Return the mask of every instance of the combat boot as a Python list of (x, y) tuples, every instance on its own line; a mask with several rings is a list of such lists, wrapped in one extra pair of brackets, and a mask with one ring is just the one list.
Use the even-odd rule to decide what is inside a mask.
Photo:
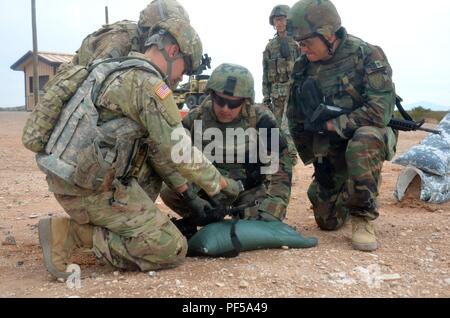
[(378, 244), (376, 239), (375, 230), (372, 224), (367, 218), (361, 217), (352, 217), (352, 242), (353, 248), (357, 250), (369, 252), (374, 251), (378, 248)]
[(43, 250), (44, 259), (44, 263), (48, 271), (56, 278), (67, 279), (71, 273), (66, 273), (66, 269), (69, 264), (72, 253), (75, 248), (84, 248), (89, 249), (93, 247), (93, 231), (94, 227), (90, 225), (80, 225), (68, 218), (47, 218), (39, 221), (39, 238), (40, 244)]

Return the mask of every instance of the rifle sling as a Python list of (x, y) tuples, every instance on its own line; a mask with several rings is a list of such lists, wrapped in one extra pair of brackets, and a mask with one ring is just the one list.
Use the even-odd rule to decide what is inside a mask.
[(403, 107), (401, 103), (401, 98), (397, 96), (396, 99), (396, 105), (400, 113), (405, 120), (410, 121), (415, 121), (412, 118), (406, 111)]
[(364, 101), (362, 96), (361, 95), (354, 87), (350, 82), (349, 78), (346, 76), (345, 75), (342, 79), (343, 88), (345, 92), (346, 92), (353, 98), (356, 103), (362, 105)]
[[(342, 79), (343, 88), (358, 104), (362, 105), (364, 101), (363, 98), (350, 82), (347, 76), (344, 76)], [(395, 104), (400, 113), (405, 120), (410, 121), (414, 121), (404, 108), (401, 103), (402, 99), (398, 96), (396, 96), (396, 99)]]

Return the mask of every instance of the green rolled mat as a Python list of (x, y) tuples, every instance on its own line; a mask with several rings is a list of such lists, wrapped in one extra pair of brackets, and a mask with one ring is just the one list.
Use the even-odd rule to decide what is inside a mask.
[(211, 224), (203, 228), (188, 241), (189, 249), (188, 256), (194, 256), (224, 257), (236, 256), (242, 251), (248, 251), (264, 249), (274, 249), (286, 246), (290, 248), (311, 248), (317, 246), (319, 239), (312, 237), (305, 237), (287, 224), (280, 222), (271, 222), (252, 220), (242, 220), (235, 223), (235, 230), (236, 236), (240, 243), (238, 250), (236, 248), (236, 244), (232, 239), (233, 221), (225, 221)]

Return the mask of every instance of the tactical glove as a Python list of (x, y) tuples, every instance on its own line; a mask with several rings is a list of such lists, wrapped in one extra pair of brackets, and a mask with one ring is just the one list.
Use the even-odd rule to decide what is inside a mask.
[(308, 120), (305, 120), (304, 125), (304, 131), (308, 132), (315, 133), (323, 134), (328, 131), (327, 128), (327, 122), (316, 122), (312, 123)]
[(212, 205), (208, 201), (203, 199), (190, 187), (186, 191), (178, 195), (183, 202), (189, 209), (192, 214), (192, 219), (202, 218), (206, 217), (207, 211), (213, 209)]

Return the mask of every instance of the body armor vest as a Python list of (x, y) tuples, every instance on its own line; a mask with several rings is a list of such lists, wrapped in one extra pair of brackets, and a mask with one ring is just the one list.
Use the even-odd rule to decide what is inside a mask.
[[(219, 123), (213, 114), (212, 101), (209, 96), (198, 110), (198, 117), (194, 120), (202, 120), (202, 131), (195, 131), (194, 126), (190, 127), (191, 136), (196, 140), (203, 140), (202, 147), (205, 153), (209, 153), (208, 149), (211, 147), (211, 140), (204, 140), (204, 131), (211, 128), (220, 130), (224, 138), (222, 142), (214, 142), (215, 150), (219, 153), (223, 153), (223, 158), (215, 158), (214, 165), (223, 175), (233, 179), (242, 181), (246, 189), (253, 188), (258, 181), (250, 180), (249, 170), (256, 170), (258, 164), (257, 159), (249, 161), (249, 156), (257, 154), (258, 149), (253, 153), (249, 155), (248, 150), (252, 148), (248, 145), (252, 142), (256, 142), (257, 146), (257, 139), (253, 140), (250, 136), (245, 135), (245, 142), (241, 143), (235, 139), (234, 148), (231, 149), (229, 144), (227, 147), (226, 141), (231, 139), (227, 138), (227, 129), (241, 129), (246, 132), (248, 128), (253, 128), (257, 133), (257, 115), (255, 107), (249, 104), (243, 107), (241, 118), (236, 122), (224, 124)], [(239, 162), (237, 156), (245, 154), (244, 158), (245, 162), (250, 162), (250, 164), (244, 164), (241, 159)], [(233, 156), (228, 158), (227, 155)], [(259, 138), (256, 134), (255, 138)], [(240, 134), (238, 138), (242, 137)]]
[(158, 71), (147, 60), (136, 58), (127, 57), (125, 58), (106, 60), (95, 65), (87, 78), (68, 103), (64, 106), (59, 119), (47, 144), (44, 153), (38, 154), (36, 158), (38, 166), (44, 173), (56, 176), (71, 184), (85, 189), (96, 190), (115, 179), (120, 179), (128, 176), (138, 162), (145, 161), (138, 158), (143, 153), (142, 148), (144, 144), (142, 139), (146, 134), (146, 130), (130, 119), (125, 117), (119, 118), (103, 123), (99, 123), (99, 113), (95, 105), (96, 100), (100, 93), (105, 80), (115, 73), (133, 68), (137, 68), (160, 76)]
[(295, 61), (298, 55), (296, 53), (297, 47), (293, 45), (293, 39), (288, 37), (286, 38), (276, 38), (271, 41), (271, 45), (269, 49), (268, 72), (268, 79), (271, 84), (280, 83), (288, 83), (290, 79), (292, 70), (294, 66)]
[[(385, 69), (388, 65), (386, 61), (382, 60), (378, 60), (372, 61), (369, 65), (365, 65), (365, 61), (366, 57), (371, 55), (375, 47), (351, 35), (347, 35), (341, 46), (331, 60), (324, 62), (310, 63), (304, 55), (296, 64), (293, 72), (294, 76), (294, 80), (292, 94), (295, 94), (300, 89), (307, 78), (312, 78), (317, 82), (324, 97), (323, 104), (332, 105), (342, 109), (353, 110), (364, 106), (364, 96), (360, 95), (364, 88), (364, 79), (365, 75)], [(322, 158), (328, 155), (330, 144), (330, 137), (328, 134), (322, 135), (315, 134), (313, 139), (313, 151), (316, 158)], [(295, 100), (294, 95), (290, 98)]]
[[(310, 77), (316, 80), (320, 87), (321, 91), (324, 96), (324, 104), (331, 105), (345, 109), (353, 110), (363, 106), (363, 98), (359, 92), (363, 90), (363, 81), (366, 70), (364, 64), (365, 56), (370, 55), (372, 51), (369, 45), (357, 38), (349, 36), (347, 40), (343, 42), (343, 45), (329, 63), (325, 62), (319, 63), (309, 63), (306, 57), (302, 57), (294, 70), (294, 87), (301, 87), (306, 79)], [(380, 69), (375, 67), (372, 72)]]

